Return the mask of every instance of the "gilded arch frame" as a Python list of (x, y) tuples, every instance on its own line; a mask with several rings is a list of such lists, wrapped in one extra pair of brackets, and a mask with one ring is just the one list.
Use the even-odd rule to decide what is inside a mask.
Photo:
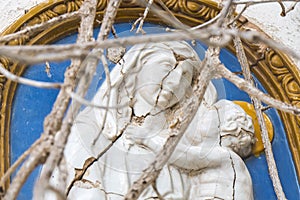
[[(273, 49), (265, 48), (257, 42), (257, 44), (249, 43), (244, 41), (243, 44), (253, 72), (271, 96), (286, 102), (300, 107), (300, 71), (284, 53)], [(6, 30), (3, 34), (13, 33), (27, 26), (36, 24), (66, 13), (78, 10), (83, 0), (53, 0), (46, 3), (42, 3), (32, 9), (18, 20)], [(8, 169), (10, 162), (9, 132), (10, 126), (11, 108), (14, 94), (17, 84), (8, 80), (2, 75), (0, 75), (0, 99), (1, 103), (0, 134), (0, 157), (5, 159), (0, 159), (0, 177)], [(216, 16), (220, 10), (217, 4), (209, 0), (163, 0), (171, 11), (184, 23), (191, 26), (203, 23)], [(7, 43), (10, 45), (21, 45), (48, 44), (70, 33), (77, 31), (79, 21), (75, 19), (70, 19), (50, 28), (29, 37), (22, 37)], [(280, 117), (284, 124), (287, 137), (299, 180), (300, 180), (300, 118), (287, 113), (279, 112)], [(134, 3), (134, 0), (124, 0), (118, 12), (117, 18), (117, 22), (123, 22), (135, 20), (143, 10)], [(19, 65), (1, 57), (0, 60), (7, 69), (20, 76), (23, 72), (26, 66)], [(95, 22), (95, 26), (99, 25), (97, 21), (101, 19), (108, 0), (99, 0), (97, 8), (97, 19)], [(243, 17), (239, 19), (238, 24), (241, 29), (255, 29), (262, 32), (259, 28), (252, 24)], [(148, 22), (160, 23), (160, 20), (150, 13), (147, 18)], [(231, 43), (227, 48), (233, 52), (234, 49)]]

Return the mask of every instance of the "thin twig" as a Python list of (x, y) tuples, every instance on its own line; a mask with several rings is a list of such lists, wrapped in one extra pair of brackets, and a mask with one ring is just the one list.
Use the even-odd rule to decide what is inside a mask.
[(114, 26), (112, 26), (111, 31), (114, 37), (114, 38), (118, 38), (117, 32)]
[[(28, 158), (21, 167), (13, 180), (4, 197), (4, 199), (15, 199), (19, 192), (23, 184), (26, 180), (30, 173), (34, 170), (36, 166), (43, 162), (48, 156), (49, 151), (54, 139), (53, 135), (58, 131), (61, 126), (61, 120), (63, 119), (66, 108), (67, 109), (70, 99), (64, 90), (60, 90), (51, 112), (45, 119), (44, 124), (44, 131), (45, 139), (40, 145), (36, 145), (36, 147), (28, 157)], [(89, 23), (94, 20), (85, 15), (82, 15), (82, 22), (79, 31), (77, 42), (81, 42), (86, 40), (91, 41), (89, 37), (92, 34), (87, 31), (93, 31), (93, 25)], [(73, 89), (77, 70), (80, 66), (80, 61), (72, 61), (71, 66), (67, 70), (65, 74), (65, 79), (64, 84)], [(42, 185), (38, 185), (34, 188), (37, 192), (41, 192), (42, 194), (36, 196), (40, 197), (43, 193), (43, 189), (39, 190), (38, 186), (42, 187)], [(85, 1), (83, 5), (80, 9), (85, 9), (85, 5), (89, 3), (89, 1)], [(86, 26), (90, 26), (92, 28), (86, 28)], [(48, 183), (44, 184), (47, 185)]]
[(232, 5), (232, 1), (234, 0), (228, 0), (224, 1), (224, 4), (222, 9), (220, 13), (220, 16), (217, 22), (217, 26), (220, 27), (222, 27), (224, 23), (224, 21), (227, 21), (227, 16), (230, 11), (231, 13), (230, 9), (231, 9), (235, 10), (235, 6), (230, 6)]
[(281, 10), (282, 10), (280, 15), (282, 16), (286, 16), (285, 7), (285, 6), (282, 1), (283, 0), (277, 0), (277, 1), (279, 4), (281, 8)]
[(201, 24), (197, 26), (192, 27), (190, 30), (194, 30), (201, 29), (210, 25), (214, 23), (220, 18), (221, 14), (222, 13), (218, 13), (218, 15), (217, 15), (213, 18), (208, 21)]
[[(213, 24), (214, 23), (220, 18), (221, 14), (219, 12), (218, 15), (217, 15), (213, 18), (208, 21), (198, 25), (190, 28), (190, 30), (196, 30), (201, 29)], [(166, 28), (166, 31), (169, 32), (175, 32), (179, 30), (176, 29)]]
[(145, 32), (142, 27), (143, 27), (144, 22), (146, 17), (147, 17), (148, 13), (153, 2), (153, 0), (149, 0), (147, 5), (145, 9), (142, 18), (141, 16), (141, 20), (139, 20), (139, 25), (137, 29), (136, 33), (140, 33), (145, 34)]
[(42, 138), (40, 138), (37, 140), (20, 156), (18, 158), (9, 168), (1, 178), (0, 183), (0, 185), (4, 185), (7, 180), (9, 179), (13, 172), (15, 172), (17, 168), (26, 158), (35, 148), (41, 142)]
[(21, 77), (18, 76), (12, 73), (5, 69), (1, 63), (0, 64), (0, 73), (2, 73), (6, 78), (10, 80), (18, 83), (27, 85), (40, 88), (47, 88), (45, 89), (54, 88), (60, 88), (62, 87), (62, 83), (52, 83), (48, 82), (36, 81), (34, 80)]
[(294, 10), (295, 6), (299, 3), (299, 0), (297, 0), (288, 8), (287, 8), (285, 13), (287, 14), (293, 10)]
[(48, 61), (46, 61), (45, 64), (45, 71), (48, 77), (51, 78), (52, 76), (51, 71), (51, 67)]
[(19, 31), (11, 34), (5, 35), (0, 37), (0, 43), (5, 43), (15, 39), (21, 38), (25, 36), (29, 37), (34, 34), (35, 34), (40, 31), (46, 30), (46, 29), (62, 22), (69, 19), (77, 19), (80, 17), (80, 13), (79, 11), (75, 11), (71, 13), (67, 13), (51, 19), (42, 23), (31, 26), (28, 26), (22, 30)]
[(250, 5), (251, 4), (245, 4), (243, 8), (236, 17), (232, 20), (230, 21), (232, 22), (229, 22), (228, 26), (230, 26), (242, 16), (242, 15)]
[(34, 169), (42, 163), (44, 162), (44, 159), (47, 155), (47, 151), (44, 150), (49, 148), (51, 144), (50, 140), (47, 140), (47, 141), (40, 143), (43, 144), (42, 146), (37, 144), (31, 151), (29, 156), (28, 157), (28, 158), (17, 172), (16, 175), (12, 181), (10, 185), (3, 198), (3, 200), (9, 200), (16, 199), (16, 198), (27, 179)]
[[(171, 20), (171, 21), (175, 21), (176, 25), (177, 24), (176, 26), (174, 26), (174, 22), (172, 23), (171, 24), (175, 29), (177, 25), (177, 27), (178, 28), (182, 27), (181, 29), (187, 25), (184, 25), (181, 21), (177, 19), (172, 11), (166, 6), (164, 2), (161, 1), (163, 0), (158, 0), (156, 1), (154, 2), (158, 2), (161, 7), (162, 7), (164, 11), (166, 11), (168, 15)], [(157, 15), (157, 13), (161, 13), (161, 12), (155, 4), (153, 7), (152, 5), (152, 9)]]
[(272, 107), (282, 111), (285, 112), (291, 113), (295, 115), (300, 116), (300, 108), (283, 102), (273, 98), (267, 95), (261, 91), (256, 88), (254, 88), (251, 84), (247, 82), (243, 79), (239, 77), (227, 69), (224, 65), (221, 64), (217, 66), (217, 74), (224, 77), (225, 78), (231, 82), (240, 89), (244, 91), (250, 95), (256, 98)]
[[(300, 56), (293, 50), (283, 45), (282, 44), (264, 36), (260, 33), (252, 31), (240, 31), (236, 29), (228, 29), (222, 30), (212, 26), (206, 27), (208, 28), (197, 30), (191, 30), (193, 34), (189, 35), (181, 31), (169, 33), (147, 35), (139, 36), (135, 36), (113, 39), (109, 39), (102, 42), (89, 42), (84, 44), (54, 45), (17, 46), (0, 46), (0, 54), (9, 57), (29, 63), (35, 63), (49, 61), (59, 61), (71, 58), (81, 58), (89, 53), (91, 48), (106, 48), (124, 46), (145, 43), (156, 42), (189, 40), (198, 39), (212, 46), (218, 46), (223, 47), (230, 41), (232, 37), (238, 36), (251, 42), (261, 42), (267, 45), (271, 48), (282, 51), (300, 60)], [(211, 35), (221, 35), (224, 37), (218, 43), (208, 41)]]
[[(181, 30), (187, 33), (191, 32), (189, 30), (190, 27), (184, 24), (174, 16), (174, 14), (170, 12), (168, 8), (165, 6), (163, 2), (159, 1), (158, 2), (164, 10), (163, 10), (158, 6), (154, 3), (151, 6), (151, 12), (152, 12), (164, 22), (167, 24), (169, 24), (174, 28)], [(147, 7), (148, 4), (146, 0), (139, 0), (139, 2), (142, 6)]]
[[(106, 92), (107, 98), (106, 107), (108, 107), (110, 103), (111, 95), (111, 83), (110, 72), (108, 67), (108, 63), (104, 55), (101, 56), (101, 61), (102, 61), (105, 73), (106, 79), (107, 88)], [(93, 141), (93, 145), (95, 145), (101, 134), (105, 126), (106, 121), (107, 117), (108, 110), (106, 109), (104, 113), (104, 115), (102, 121), (100, 130), (97, 134)]]
[(106, 106), (99, 104), (93, 103), (79, 96), (75, 93), (70, 91), (66, 91), (68, 95), (70, 95), (71, 98), (83, 105), (86, 106), (94, 108), (103, 109), (105, 110), (114, 109), (124, 108), (125, 107), (129, 105), (127, 104), (112, 106)]
[[(261, 101), (251, 95), (250, 96), (253, 103), (260, 127), (262, 140), (264, 145), (269, 172), (273, 185), (277, 198), (278, 199), (282, 200), (286, 199), (285, 195), (283, 191), (278, 172), (272, 149), (272, 147), (270, 141), (268, 137), (268, 133), (265, 121), (263, 115), (262, 110), (262, 106)], [(239, 37), (235, 37), (237, 38), (234, 38), (234, 43), (236, 50), (237, 56), (242, 68), (243, 74), (245, 78), (245, 81), (249, 82), (255, 88), (253, 79), (252, 79), (249, 65), (248, 60), (244, 51), (241, 39)]]
[[(45, 119), (51, 122), (45, 125), (45, 129), (54, 133), (51, 134), (57, 134), (55, 133), (60, 132), (58, 140), (55, 140), (49, 153), (50, 153), (44, 166), (43, 171), (41, 175), (39, 180), (35, 186), (35, 198), (39, 199), (43, 194), (49, 181), (55, 167), (59, 165), (62, 160), (62, 154), (67, 138), (69, 132), (72, 125), (73, 119), (77, 112), (75, 105), (79, 104), (76, 102), (72, 102), (71, 109), (68, 110), (64, 119), (63, 120), (62, 116), (57, 117), (53, 115), (61, 106), (64, 114), (67, 108), (66, 102), (67, 104), (70, 99), (66, 91), (70, 90), (72, 91), (75, 87), (81, 81), (85, 81), (85, 78), (81, 79), (78, 83), (78, 79), (76, 79), (76, 72), (80, 71), (80, 69), (85, 67), (85, 70), (91, 69), (89, 63), (91, 60), (97, 63), (97, 57), (92, 57), (87, 56), (87, 62), (82, 62), (82, 60), (72, 60), (71, 67), (69, 70), (70, 74), (66, 73), (65, 82), (67, 84), (67, 88), (58, 96), (56, 103), (58, 107), (54, 107), (50, 115)], [(83, 13), (79, 30), (79, 34), (77, 40), (77, 44), (83, 44), (89, 41), (93, 41), (93, 23), (89, 23), (95, 19), (96, 11), (97, 0), (86, 0), (80, 9), (82, 13)], [(53, 117), (54, 119), (53, 121), (59, 120), (60, 124), (56, 126), (54, 131), (51, 125)], [(62, 103), (59, 102), (65, 95), (67, 100)], [(79, 95), (85, 96), (80, 93)]]
[(157, 188), (156, 184), (156, 180), (152, 183), (152, 187), (157, 196), (158, 200), (164, 200), (163, 196), (161, 195)]
[[(62, 123), (62, 126), (60, 132), (59, 139), (55, 141), (55, 143), (46, 162), (44, 169), (44, 172), (41, 177), (46, 183), (49, 182), (51, 175), (56, 166), (60, 163), (67, 141), (69, 135), (74, 121), (75, 117), (79, 111), (81, 104), (77, 102), (72, 102), (71, 109), (67, 110), (66, 116)], [(98, 64), (98, 60), (103, 54), (103, 49), (96, 48), (92, 50), (92, 51), (86, 59), (87, 61), (85, 68), (84, 74), (80, 79), (77, 88), (77, 95), (83, 97), (86, 93), (94, 75), (94, 73)], [(108, 36), (115, 18), (118, 8), (122, 0), (111, 0), (108, 4), (102, 24), (97, 39), (98, 42), (105, 40)], [(93, 9), (95, 10), (97, 2), (98, 1), (92, 0)], [(95, 12), (93, 15), (95, 16)]]

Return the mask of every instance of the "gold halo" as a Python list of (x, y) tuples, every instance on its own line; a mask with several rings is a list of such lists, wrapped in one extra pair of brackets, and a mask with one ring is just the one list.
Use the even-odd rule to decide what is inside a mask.
[[(240, 106), (252, 119), (254, 127), (255, 137), (257, 140), (254, 146), (253, 147), (252, 152), (255, 156), (259, 156), (264, 150), (264, 147), (261, 136), (261, 132), (260, 128), (256, 114), (254, 107), (251, 103), (246, 102), (242, 101), (234, 101), (234, 103)], [(266, 125), (268, 132), (268, 136), (270, 141), (272, 141), (274, 136), (274, 131), (272, 123), (269, 117), (268, 117), (264, 112), (263, 115)]]

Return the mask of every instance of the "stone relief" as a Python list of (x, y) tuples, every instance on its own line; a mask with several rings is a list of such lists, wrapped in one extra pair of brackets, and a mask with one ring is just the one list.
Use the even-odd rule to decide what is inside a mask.
[[(258, 53), (254, 46), (244, 41), (244, 48), (249, 50), (247, 52), (251, 62), (252, 69), (256, 76), (262, 74), (266, 75), (268, 78), (258, 76), (259, 79), (265, 87), (270, 81), (272, 86), (266, 87), (271, 96), (274, 96), (288, 102), (292, 102), (295, 106), (299, 104), (299, 74), (296, 68), (282, 52), (278, 52), (273, 50), (269, 50)], [(186, 23), (194, 23), (199, 21), (198, 18), (202, 19), (202, 16), (206, 16), (209, 21), (211, 15), (205, 15), (207, 10), (214, 10), (210, 13), (214, 13), (218, 11), (216, 5), (212, 6), (209, 2), (210, 7), (206, 9), (202, 9), (201, 6), (207, 7), (207, 1), (163, 0), (165, 2), (169, 2), (168, 6), (173, 9), (170, 10), (186, 14), (191, 12), (189, 20), (182, 20)], [(52, 18), (53, 12), (48, 12), (48, 9), (53, 11), (59, 15), (68, 12), (71, 10), (77, 10), (78, 6), (73, 5), (80, 1), (71, 0), (69, 1), (58, 0), (58, 1), (48, 3), (54, 6), (49, 7), (45, 10), (40, 7), (39, 11), (31, 12), (31, 16), (30, 19), (23, 17), (19, 20), (19, 24), (13, 27), (18, 27), (18, 29), (11, 29), (6, 33), (13, 32), (27, 26), (28, 22), (32, 20), (32, 24), (39, 23), (43, 16), (48, 16), (48, 18)], [(300, 118), (292, 117), (286, 117), (284, 113), (282, 119), (286, 127), (286, 131), (293, 156), (294, 161), (299, 174), (299, 139), (298, 135), (299, 130)], [(2, 129), (0, 143), (0, 154), (4, 155), (4, 159), (0, 161), (1, 168), (0, 175), (1, 176), (9, 164), (9, 160), (10, 152), (6, 150), (10, 140), (9, 139), (7, 130), (9, 130), (9, 119), (8, 110), (2, 111), (1, 124)], [(14, 88), (10, 89), (10, 82), (4, 77), (0, 77), (0, 85), (1, 101), (6, 108), (11, 105), (10, 98), (15, 93)], [(23, 38), (23, 37), (9, 43), (10, 45), (28, 44), (38, 44), (35, 35), (32, 36)], [(8, 61), (3, 62), (1, 57), (1, 61), (7, 69), (17, 72), (21, 75), (20, 67), (13, 63)], [(106, 4), (106, 0), (101, 0), (98, 4), (98, 8), (101, 14)], [(50, 37), (51, 33), (46, 30), (38, 34), (38, 36), (43, 35)], [(130, 20), (137, 19), (132, 13), (126, 12), (126, 15), (129, 15)], [(69, 26), (73, 26), (73, 24), (69, 22), (64, 22), (63, 27)], [(269, 80), (270, 76), (275, 77), (273, 82)], [(66, 29), (57, 28), (61, 32), (65, 32)], [(99, 184), (97, 182), (93, 183), (95, 187)], [(143, 118), (133, 118), (137, 121)], [(186, 2), (185, 4), (179, 5), (180, 2)], [(121, 14), (121, 21), (125, 17)], [(186, 8), (189, 9), (188, 11), (182, 10)], [(40, 19), (35, 22), (34, 18)], [(249, 26), (249, 21), (245, 23)], [(280, 80), (276, 78), (280, 76)], [(186, 3), (190, 5), (185, 6)], [(267, 69), (270, 71), (263, 71)], [(194, 5), (198, 4), (202, 6)], [(186, 6), (183, 8), (179, 7)], [(143, 12), (139, 10), (138, 12)], [(44, 11), (46, 15), (43, 14)]]
[[(180, 106), (179, 102), (191, 95), (190, 88), (195, 73), (200, 62), (197, 54), (187, 42), (164, 42), (164, 43), (135, 45), (128, 51), (111, 72), (111, 87), (104, 82), (93, 99), (94, 103), (117, 108), (105, 110), (88, 107), (82, 110), (76, 118), (65, 152), (65, 157), (68, 168), (67, 182), (69, 186), (68, 199), (122, 199), (132, 184), (155, 158), (157, 153), (162, 149), (165, 141), (169, 135), (168, 129), (173, 107)], [(251, 118), (239, 106), (228, 100), (217, 100), (217, 93), (214, 85), (210, 83), (205, 94), (203, 102), (199, 108), (195, 117), (166, 165), (161, 172), (155, 183), (144, 191), (139, 199), (253, 199), (252, 183), (250, 175), (242, 159), (250, 155), (254, 141), (254, 131)], [(60, 189), (59, 182), (60, 174), (58, 170), (52, 181), (56, 187)], [(85, 168), (83, 177), (76, 181), (77, 172)], [(87, 169), (85, 164), (92, 159), (92, 164)], [(51, 193), (47, 194), (48, 200), (53, 198)]]

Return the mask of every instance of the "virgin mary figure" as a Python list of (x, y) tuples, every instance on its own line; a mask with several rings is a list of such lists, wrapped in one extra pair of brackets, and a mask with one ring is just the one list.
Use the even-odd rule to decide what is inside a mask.
[[(197, 54), (189, 44), (183, 41), (179, 42), (150, 43), (133, 46), (116, 65), (110, 74), (111, 84), (103, 83), (92, 100), (93, 103), (110, 107), (106, 110), (88, 107), (79, 113), (76, 119), (64, 153), (68, 167), (68, 184), (72, 183), (67, 198), (74, 199), (123, 199), (128, 190), (133, 183), (154, 160), (169, 134), (168, 129), (172, 115), (170, 111), (174, 106), (178, 106), (181, 101), (191, 95), (191, 84), (201, 61)], [(203, 102), (199, 108), (195, 117), (166, 165), (162, 170), (155, 183), (144, 190), (139, 199), (252, 199), (252, 185), (250, 176), (241, 157), (249, 155), (253, 142), (253, 128), (251, 119), (241, 108), (229, 101), (225, 100), (217, 101), (217, 93), (213, 84), (209, 83)], [(72, 181), (75, 177), (76, 170), (83, 168), (86, 161), (91, 158), (98, 158), (88, 169), (85, 174), (80, 180)], [(53, 181), (59, 188), (59, 183)]]

